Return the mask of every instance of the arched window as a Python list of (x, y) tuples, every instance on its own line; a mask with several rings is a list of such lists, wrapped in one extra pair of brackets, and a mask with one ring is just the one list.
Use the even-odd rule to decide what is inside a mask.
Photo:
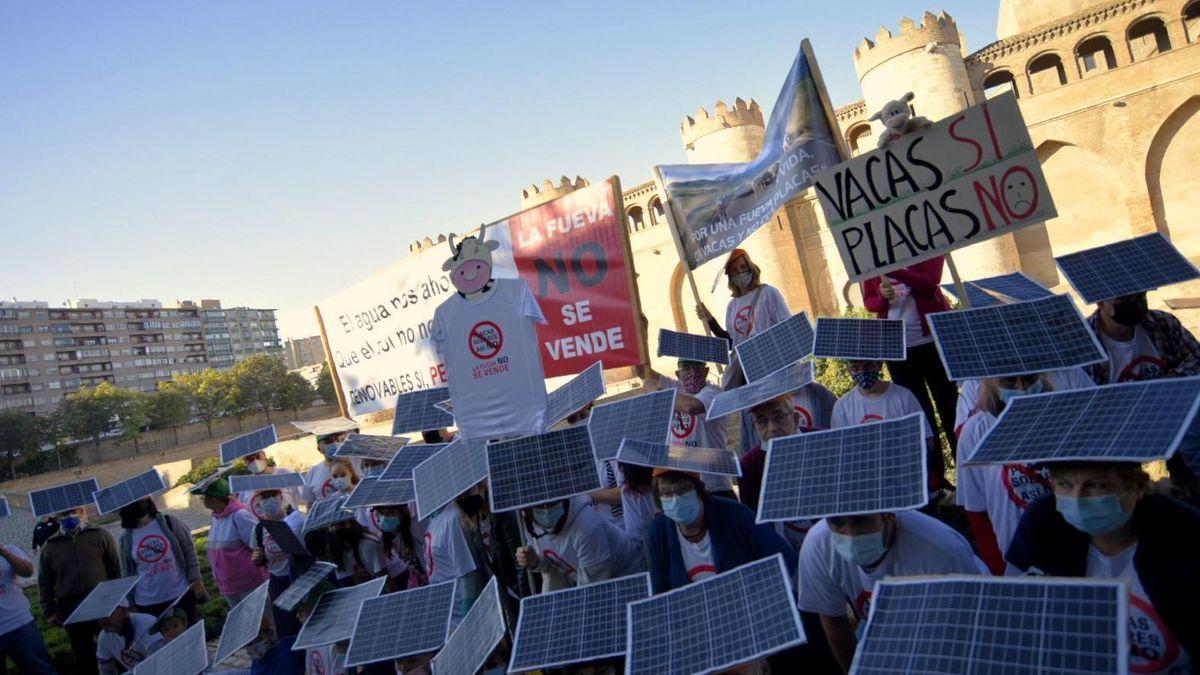
[(1183, 22), (1188, 42), (1193, 43), (1200, 41), (1200, 0), (1195, 0), (1185, 7), (1183, 14)]
[(664, 222), (665, 222), (665, 213), (661, 198), (655, 197), (650, 204), (650, 222), (652, 226), (656, 226)]
[(851, 128), (847, 134), (847, 140), (853, 156), (857, 156), (863, 152), (874, 150), (876, 144), (873, 132), (870, 125), (865, 123)]
[(1172, 48), (1165, 23), (1161, 18), (1152, 16), (1139, 20), (1128, 29), (1128, 39), (1130, 51), (1134, 61), (1144, 59), (1168, 51)]
[(631, 232), (635, 232), (643, 229), (645, 225), (644, 221), (642, 208), (638, 206), (634, 206), (627, 210), (628, 221)]
[(1028, 69), (1031, 93), (1035, 95), (1047, 92), (1066, 84), (1066, 73), (1061, 59), (1057, 54), (1049, 53), (1038, 57), (1030, 62)]
[(1085, 76), (1107, 71), (1116, 68), (1116, 61), (1115, 52), (1110, 41), (1106, 36), (1098, 35), (1085, 40), (1077, 46), (1075, 53), (1080, 72)]
[(983, 82), (983, 86), (985, 98), (989, 99), (1006, 92), (1011, 91), (1014, 95), (1019, 97), (1019, 93), (1016, 87), (1015, 79), (1011, 72), (1006, 70), (997, 70), (987, 75)]

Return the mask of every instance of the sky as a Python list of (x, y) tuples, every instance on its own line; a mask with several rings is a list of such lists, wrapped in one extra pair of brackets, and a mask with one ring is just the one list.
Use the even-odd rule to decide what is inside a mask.
[(925, 9), (950, 12), (973, 51), (994, 40), (998, 4), (979, 0), (822, 2), (694, 2), (523, 3), (397, 2), (10, 2), (0, 5), (0, 120), (0, 299), (43, 300), (55, 306), (74, 296), (107, 300), (218, 298), (226, 305), (277, 308), (283, 338), (316, 334), (312, 306), (405, 256), (413, 240), (492, 222), (519, 210), (521, 188), (565, 174), (599, 180), (616, 173), (626, 188), (650, 179), (652, 165), (686, 162), (678, 128), (684, 116), (719, 99), (756, 98), (768, 114), (802, 38), (809, 37), (836, 107), (861, 98), (851, 57), (858, 41), (906, 15), (918, 20)]

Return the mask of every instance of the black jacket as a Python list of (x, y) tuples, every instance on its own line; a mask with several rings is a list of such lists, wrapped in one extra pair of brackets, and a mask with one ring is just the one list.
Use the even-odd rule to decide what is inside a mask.
[[(1164, 496), (1148, 494), (1139, 501), (1132, 516), (1132, 526), (1138, 540), (1138, 547), (1134, 557), (1134, 566), (1152, 605), (1163, 619), (1172, 634), (1189, 654), (1200, 654), (1200, 621), (1195, 620), (1194, 612), (1200, 605), (1200, 510)], [(1005, 557), (1012, 564), (1024, 570), (1034, 567), (1051, 576), (1084, 577), (1086, 573), (1089, 535), (1074, 528), (1057, 512), (1054, 494), (1038, 498), (1025, 510)]]

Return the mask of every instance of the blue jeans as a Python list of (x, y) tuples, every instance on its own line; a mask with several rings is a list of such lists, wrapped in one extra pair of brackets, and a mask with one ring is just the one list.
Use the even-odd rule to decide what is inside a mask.
[(35, 621), (31, 620), (24, 625), (0, 636), (0, 664), (6, 656), (11, 658), (16, 665), (19, 673), (41, 675), (46, 674), (53, 675), (57, 672), (53, 666), (39, 630)]

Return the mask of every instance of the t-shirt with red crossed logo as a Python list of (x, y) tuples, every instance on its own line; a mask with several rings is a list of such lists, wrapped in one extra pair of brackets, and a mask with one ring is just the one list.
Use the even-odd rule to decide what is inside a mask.
[(1137, 548), (1136, 544), (1112, 556), (1107, 556), (1089, 544), (1086, 574), (1088, 578), (1125, 579), (1130, 582), (1130, 599), (1128, 615), (1130, 653), (1129, 658), (1129, 673), (1181, 675), (1192, 672), (1192, 657), (1180, 644), (1149, 600), (1134, 564)]
[(681, 534), (676, 526), (676, 532), (679, 540), (682, 557), (687, 576), (690, 582), (695, 582), (713, 576), (717, 574), (711, 546), (711, 541), (707, 531), (699, 542), (693, 543)]
[(1100, 338), (1109, 358), (1110, 383), (1153, 380), (1164, 377), (1167, 373), (1167, 367), (1160, 354), (1147, 333), (1140, 327), (1135, 327), (1133, 338), (1127, 341), (1115, 340), (1101, 332)]
[[(683, 446), (722, 449), (726, 448), (727, 433), (725, 426), (725, 419), (710, 420), (703, 414), (693, 414), (677, 409), (673, 413), (669, 444)], [(663, 383), (676, 388), (679, 393), (697, 399), (707, 410), (721, 390), (715, 385), (708, 383), (696, 393), (688, 393), (679, 381), (664, 376)], [(711, 492), (721, 492), (732, 491), (733, 487), (731, 477), (702, 472), (701, 477), (707, 489)]]
[(187, 587), (186, 575), (178, 563), (163, 530), (153, 518), (147, 525), (131, 530), (131, 549), (130, 554), (137, 567), (136, 571), (142, 578), (134, 588), (134, 602), (141, 606), (173, 601), (181, 595)]
[(734, 346), (748, 338), (764, 331), (791, 316), (785, 300), (778, 289), (768, 284), (763, 284), (760, 291), (756, 290), (739, 297), (732, 298), (727, 306), (725, 326)]
[(431, 584), (455, 580), (475, 570), (477, 566), (469, 546), (460, 518), (461, 511), (452, 501), (429, 520), (424, 536), (426, 569)]
[[(864, 393), (862, 389), (856, 386), (845, 394), (835, 403), (831, 418), (831, 428), (840, 428), (881, 421), (897, 419), (913, 413), (922, 413), (922, 408), (913, 394), (907, 389), (893, 382), (889, 382), (886, 390), (878, 395)], [(922, 415), (922, 423), (926, 437), (931, 436), (928, 423)]]

